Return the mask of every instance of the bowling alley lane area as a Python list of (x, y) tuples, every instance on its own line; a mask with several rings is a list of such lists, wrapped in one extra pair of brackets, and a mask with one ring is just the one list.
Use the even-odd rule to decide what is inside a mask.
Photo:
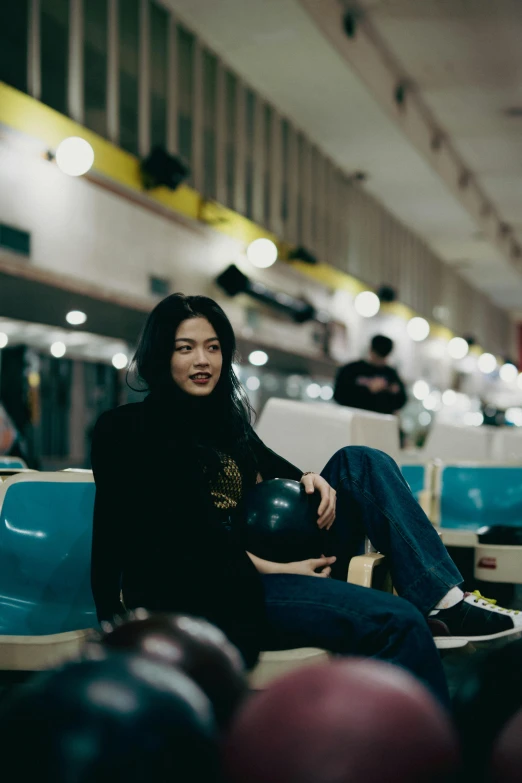
[(522, 783), (522, 0), (0, 0), (0, 783)]

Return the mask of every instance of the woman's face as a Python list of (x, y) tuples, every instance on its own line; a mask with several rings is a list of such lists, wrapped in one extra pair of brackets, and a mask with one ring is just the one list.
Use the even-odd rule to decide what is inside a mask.
[(184, 320), (180, 325), (176, 333), (174, 351), (171, 358), (171, 374), (174, 381), (183, 391), (195, 396), (207, 396), (213, 391), (219, 380), (222, 366), (222, 355), (219, 340), (214, 329), (208, 320), (202, 316)]

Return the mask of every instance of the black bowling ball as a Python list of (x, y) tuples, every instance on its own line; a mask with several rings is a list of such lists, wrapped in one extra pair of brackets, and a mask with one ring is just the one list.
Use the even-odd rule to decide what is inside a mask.
[(240, 654), (219, 629), (203, 619), (177, 614), (151, 613), (139, 608), (126, 622), (116, 627), (101, 639), (101, 644), (106, 648), (117, 651), (134, 652), (149, 656), (182, 670), (202, 689), (212, 704), (218, 725), (223, 729), (227, 726), (238, 705), (246, 695), (248, 687)]
[(39, 675), (16, 691), (2, 706), (0, 713), (0, 754), (5, 780), (15, 780), (48, 783), (158, 783), (186, 780), (214, 783), (219, 779), (219, 769), (217, 733), (210, 703), (201, 690), (183, 672), (140, 655), (108, 654), (99, 649), (99, 660), (87, 660), (68, 664), (56, 671)]
[(478, 533), (479, 543), (510, 546), (522, 546), (522, 528), (518, 527), (503, 525), (494, 525), (479, 529)]
[(318, 507), (320, 503), (319, 492), (308, 496), (302, 483), (286, 479), (271, 479), (258, 484), (248, 493), (245, 503), (246, 549), (260, 558), (276, 562), (290, 562), (320, 557), (326, 553), (327, 532), (318, 528)]

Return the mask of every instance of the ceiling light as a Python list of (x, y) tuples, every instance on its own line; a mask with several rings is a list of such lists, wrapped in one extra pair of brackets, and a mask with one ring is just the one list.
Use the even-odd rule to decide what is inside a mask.
[(84, 138), (74, 136), (65, 139), (60, 143), (56, 151), (55, 159), (58, 166), (63, 173), (75, 177), (84, 175), (90, 170), (94, 162), (94, 151), (91, 145)]
[(268, 356), (266, 352), (259, 350), (257, 350), (250, 353), (248, 360), (252, 365), (257, 366), (262, 366), (266, 364), (268, 360)]
[(87, 318), (86, 314), (83, 311), (74, 310), (67, 313), (66, 317), (66, 321), (70, 324), (75, 326), (80, 325), (86, 322)]
[(471, 426), (480, 426), (483, 424), (484, 418), (483, 414), (480, 412), (470, 412), (465, 414), (464, 419), (464, 424)]
[(455, 337), (449, 341), (448, 346), (448, 352), (450, 356), (454, 359), (460, 359), (464, 358), (467, 354), (469, 350), (469, 346), (465, 339), (459, 337)]
[(317, 399), (320, 395), (321, 389), (320, 385), (316, 383), (312, 383), (307, 386), (306, 391), (307, 396), (313, 399)]
[(378, 297), (374, 292), (368, 291), (364, 291), (357, 295), (354, 303), (356, 311), (360, 316), (369, 318), (374, 316), (379, 312), (380, 306), (380, 301)]
[(246, 385), (249, 390), (254, 391), (260, 388), (260, 380), (258, 377), (254, 376), (250, 376), (246, 381)]
[(423, 401), (423, 405), (426, 410), (433, 411), (440, 410), (441, 404), (441, 396), (439, 390), (433, 390)]
[(431, 423), (432, 419), (432, 418), (431, 414), (426, 411), (424, 411), (419, 414), (418, 419), (419, 423), (423, 426), (427, 426)]
[(66, 352), (66, 345), (62, 342), (58, 341), (53, 343), (50, 347), (50, 353), (56, 358), (60, 358), (64, 356)]
[(248, 260), (255, 266), (259, 268), (267, 268), (273, 265), (277, 259), (278, 255), (278, 249), (274, 242), (266, 238), (259, 238), (250, 243), (246, 252)]
[(511, 407), (506, 410), (505, 417), (506, 422), (510, 423), (518, 427), (522, 427), (522, 409), (518, 407)]
[(6, 333), (2, 332), (0, 332), (0, 349), (1, 349), (7, 346), (8, 342), (8, 337)]
[(115, 368), (119, 370), (127, 367), (128, 363), (128, 359), (127, 355), (121, 352), (115, 354), (112, 358), (112, 363)]
[(321, 399), (325, 400), (323, 401), (328, 401), (332, 399), (333, 395), (333, 389), (330, 385), (326, 385), (321, 388), (320, 395)]
[(493, 372), (496, 368), (497, 364), (496, 358), (490, 353), (482, 353), (478, 360), (478, 366), (479, 370), (485, 374), (489, 374)]
[(430, 390), (429, 386), (427, 382), (423, 380), (419, 380), (414, 383), (413, 388), (413, 393), (414, 397), (418, 400), (424, 400), (429, 394)]
[(420, 342), (426, 339), (430, 332), (430, 326), (427, 320), (421, 317), (414, 317), (407, 323), (407, 331), (410, 337), (415, 341)]
[(504, 382), (511, 383), (516, 380), (518, 375), (518, 371), (515, 365), (509, 362), (504, 363), (499, 371), (500, 377)]
[(451, 389), (447, 389), (449, 390), (444, 391), (442, 395), (442, 401), (444, 405), (449, 406), (453, 406), (457, 400), (457, 396), (455, 391)]

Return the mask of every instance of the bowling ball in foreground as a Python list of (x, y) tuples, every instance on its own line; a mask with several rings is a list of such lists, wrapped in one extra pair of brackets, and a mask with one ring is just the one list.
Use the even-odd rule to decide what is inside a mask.
[(101, 642), (104, 647), (112, 650), (137, 652), (147, 655), (183, 670), (204, 692), (212, 704), (218, 725), (222, 728), (228, 724), (236, 708), (247, 692), (247, 686), (242, 659), (238, 651), (219, 629), (205, 620), (185, 615), (150, 613), (140, 608), (134, 614), (134, 618), (116, 627), (102, 638)]
[(499, 738), (493, 753), (492, 771), (491, 780), (495, 783), (519, 783), (522, 778), (522, 708), (509, 722), (502, 732)]
[(286, 479), (272, 479), (257, 484), (247, 495), (245, 502), (245, 545), (248, 551), (261, 558), (277, 562), (290, 562), (320, 557), (325, 553), (327, 532), (318, 528), (317, 524), (320, 499), (319, 493), (307, 494), (302, 483)]
[(456, 768), (458, 756), (457, 746), (448, 717), (428, 691), (408, 673), (391, 664), (354, 658), (328, 664), (302, 668), (271, 684), (268, 690), (252, 697), (236, 715), (224, 748), (224, 766), (226, 779), (231, 783), (371, 783), (439, 783), (448, 779)]
[(477, 781), (484, 780), (490, 760), (493, 744), (505, 725), (522, 707), (522, 640), (509, 642), (503, 647), (485, 654), (475, 653), (475, 659), (471, 655), (469, 665), (453, 700), (453, 713), (461, 744), (463, 760), (467, 773)]
[(217, 747), (217, 732), (210, 703), (201, 690), (183, 673), (149, 658), (136, 655), (108, 655), (99, 649), (100, 659), (70, 663), (55, 671), (39, 675), (16, 691), (2, 706), (0, 713), (0, 755), (4, 775), (8, 769), (17, 780), (47, 783), (171, 783), (180, 780), (198, 780), (214, 783), (219, 779), (219, 761)]

